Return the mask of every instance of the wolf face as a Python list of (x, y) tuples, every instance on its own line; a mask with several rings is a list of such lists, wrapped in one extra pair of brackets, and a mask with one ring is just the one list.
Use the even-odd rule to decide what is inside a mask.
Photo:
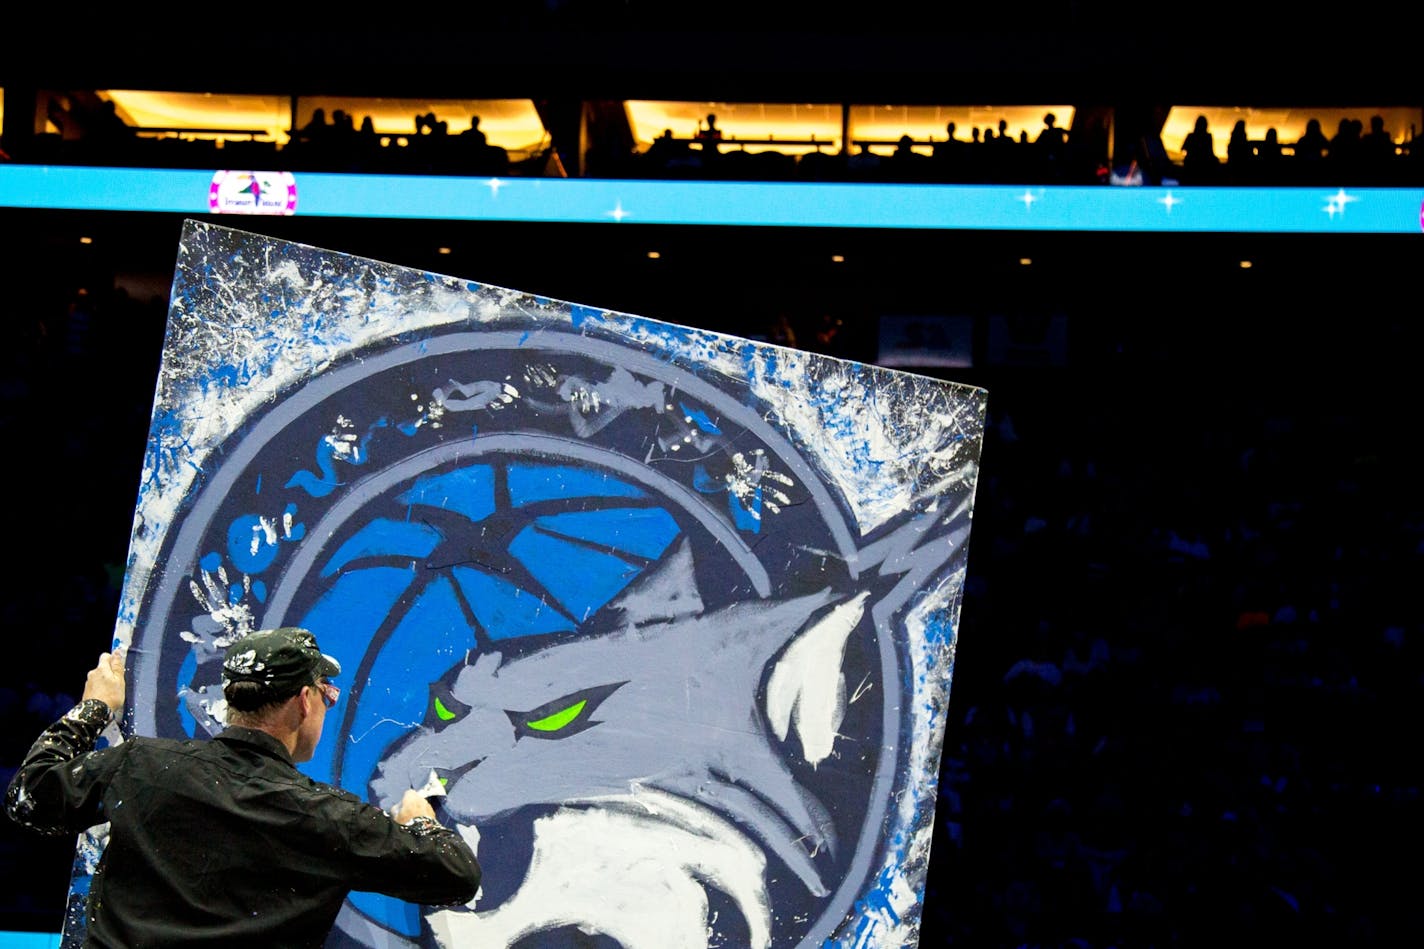
[(835, 834), (825, 808), (795, 781), (755, 696), (767, 665), (833, 599), (830, 590), (773, 603), (743, 602), (716, 612), (626, 628), (600, 636), (555, 645), (506, 662), (499, 653), (485, 653), (433, 687), (428, 723), (395, 745), (380, 764), (370, 790), (382, 807), (396, 803), (407, 788), (426, 785), (432, 771), (445, 785), (444, 809), (460, 824), (484, 824), (523, 806), (626, 796), (647, 788), (666, 792), (732, 818), (781, 858), (816, 896), (827, 892), (813, 858), (822, 851), (834, 853)]

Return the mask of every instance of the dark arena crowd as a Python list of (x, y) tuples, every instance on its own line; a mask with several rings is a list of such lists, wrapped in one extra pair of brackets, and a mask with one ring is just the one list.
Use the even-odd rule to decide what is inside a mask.
[[(1033, 256), (1064, 261), (1048, 273), (1026, 278), (1010, 235), (848, 234), (845, 267), (828, 274), (802, 264), (831, 240), (804, 230), (753, 236), (727, 228), (666, 235), (689, 252), (650, 264), (635, 240), (609, 247), (583, 229), (531, 232), (481, 223), (468, 257), (445, 258), (416, 245), (414, 226), (370, 220), (307, 230), (280, 220), (268, 226), (319, 246), (865, 362), (880, 359), (877, 319), (913, 310), (964, 315), (972, 329), (969, 360), (903, 368), (987, 389), (987, 411), (919, 944), (987, 949), (1144, 949), (1246, 945), (1411, 946), (1424, 938), (1417, 900), (1421, 767), (1408, 728), (1424, 696), (1424, 618), (1413, 583), (1424, 567), (1424, 501), (1416, 483), (1424, 236), (1060, 235), (1040, 237)], [(0, 358), (0, 422), (9, 450), (10, 548), (0, 605), (8, 646), (0, 686), (0, 778), (7, 782), (36, 734), (67, 709), (114, 627), (163, 337), (177, 216), (135, 215), (109, 227), (114, 240), (76, 248), (69, 236), (94, 230), (77, 212), (0, 208), (8, 338)], [(571, 158), (551, 142), (517, 156), (413, 107), (409, 140), (375, 133), (359, 112), (315, 117), (284, 145), (255, 145), (290, 170), (416, 174), (1074, 185), (1414, 188), (1424, 202), (1424, 144), (1419, 131), (1372, 121), (1402, 99), (1424, 118), (1421, 87), (1395, 88), (1392, 69), (1328, 97), (1320, 83), (1304, 85), (1289, 105), (1341, 117), (1283, 142), (1273, 132), (1212, 157), (1143, 130), (1157, 100), (1205, 101), (1116, 74), (1122, 105), (1080, 108), (1070, 131), (998, 141), (994, 124), (858, 152), (746, 153), (725, 136), (706, 142), (717, 114), (650, 147), (594, 135), (610, 92), (581, 113), (590, 146)], [(14, 89), (47, 90), (5, 74), (4, 162), (214, 168), (211, 140), (144, 138), (86, 95), (37, 97), (50, 129), (16, 136)], [(72, 854), (7, 825), (0, 829), (0, 930), (58, 932)], [(1240, 94), (1279, 102), (1282, 87), (1264, 78)], [(1220, 99), (1232, 72), (1201, 87)], [(598, 89), (617, 88), (617, 72), (596, 75)], [(764, 67), (738, 84), (775, 79)], [(1221, 143), (1241, 136), (1207, 126)]]

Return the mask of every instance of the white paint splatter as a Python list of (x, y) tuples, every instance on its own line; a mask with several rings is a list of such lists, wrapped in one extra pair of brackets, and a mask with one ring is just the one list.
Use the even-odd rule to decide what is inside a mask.
[(354, 423), (342, 415), (338, 415), (335, 425), (331, 433), (324, 437), (324, 442), (334, 459), (356, 463), (360, 463), (358, 435), (348, 430), (354, 427)]
[(603, 322), (643, 346), (675, 354), (679, 359), (749, 384), (753, 393), (768, 405), (779, 423), (837, 486), (852, 507), (862, 536), (923, 501), (955, 488), (972, 488), (977, 471), (973, 462), (982, 434), (984, 392), (909, 373), (876, 367), (694, 329), (659, 324), (640, 318), (612, 312), (604, 314)]
[(225, 568), (219, 567), (216, 573), (206, 570), (200, 571), (201, 586), (197, 580), (189, 582), (189, 589), (204, 614), (225, 630), (225, 639), (230, 640), (238, 638), (253, 630), (254, 618), (246, 593), (250, 591), (250, 578), (244, 576), (242, 584), (244, 596), (234, 597)]
[(779, 484), (790, 486), (794, 484), (793, 479), (783, 473), (769, 469), (764, 449), (757, 449), (752, 452), (752, 460), (748, 461), (745, 452), (735, 452), (731, 458), (733, 469), (724, 475), (728, 491), (738, 499), (748, 514), (757, 519), (761, 518), (761, 512), (755, 502), (757, 491), (761, 490), (761, 506), (773, 513), (780, 513), (782, 505), (790, 504), (789, 496), (774, 485)]
[(252, 537), (249, 547), (249, 556), (256, 557), (264, 543), (269, 546), (275, 546), (278, 541), (276, 523), (273, 519), (265, 517), (259, 517), (257, 523), (252, 526)]

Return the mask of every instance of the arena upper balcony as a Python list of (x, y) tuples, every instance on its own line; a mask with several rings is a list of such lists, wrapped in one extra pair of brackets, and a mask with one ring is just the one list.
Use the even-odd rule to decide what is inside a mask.
[[(1414, 186), (1424, 182), (1424, 97), (1387, 24), (1357, 8), (1326, 22), (1254, 5), (1249, 15), (1218, 2), (1124, 15), (1087, 4), (1032, 0), (1009, 11), (917, 10), (913, 4), (877, 4), (874, 16), (832, 18), (792, 3), (752, 15), (750, 4), (719, 6), (718, 14), (659, 11), (644, 3), (510, 3), (493, 12), (400, 17), (403, 27), (357, 29), (317, 22), (217, 26), (198, 36), (189, 23), (82, 29), (16, 47), (0, 60), (3, 161), (32, 164), (198, 168), (238, 167), (351, 173), (954, 183)], [(1212, 139), (1189, 158), (1186, 144), (1201, 119)]]
[(158, 89), (25, 89), (19, 94), (4, 89), (4, 160), (23, 164), (177, 168), (237, 168), (367, 174), (868, 182), (1266, 186), (1333, 185), (1394, 187), (1424, 184), (1424, 109), (1376, 102), (1314, 108), (1188, 103), (1139, 108), (1052, 101), (995, 104), (628, 100), (571, 100), (197, 93)]

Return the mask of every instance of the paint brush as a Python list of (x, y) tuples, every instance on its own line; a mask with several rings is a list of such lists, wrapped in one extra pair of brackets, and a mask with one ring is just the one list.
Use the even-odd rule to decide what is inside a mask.
[[(425, 786), (415, 789), (417, 793), (428, 800), (446, 796), (446, 788), (436, 772), (433, 768), (429, 773)], [(388, 815), (395, 819), (401, 805), (397, 803), (390, 806), (387, 810)]]
[(447, 792), (444, 784), (434, 769), (431, 769), (426, 784), (420, 788), (416, 789), (418, 793), (427, 798), (444, 797)]

